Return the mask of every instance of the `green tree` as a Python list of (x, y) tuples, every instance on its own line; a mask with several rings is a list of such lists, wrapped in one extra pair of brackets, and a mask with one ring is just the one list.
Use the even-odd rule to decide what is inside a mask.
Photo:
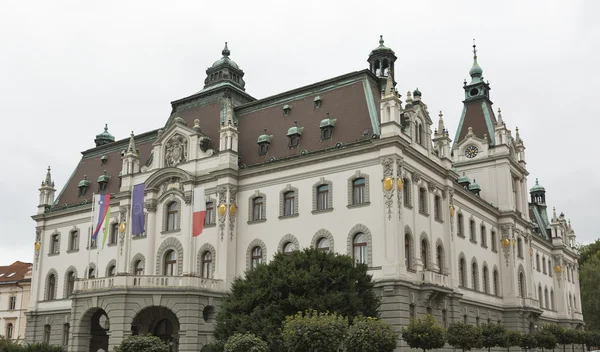
[(505, 345), (500, 347), (503, 347), (507, 348), (507, 351), (510, 352), (510, 347), (519, 347), (521, 344), (522, 334), (518, 331), (507, 331)]
[(235, 334), (230, 337), (225, 344), (224, 348), (224, 352), (267, 352), (268, 350), (266, 342), (265, 342), (258, 337), (253, 334), (248, 333), (244, 334)]
[(335, 352), (339, 350), (345, 340), (348, 329), (348, 319), (335, 313), (331, 314), (329, 312), (321, 313), (314, 310), (308, 310), (304, 313), (298, 313), (292, 316), (286, 317), (283, 328), (282, 335), (284, 350), (288, 352), (311, 352), (315, 351), (330, 352)]
[(585, 343), (589, 351), (590, 350), (594, 350), (599, 348), (600, 346), (600, 331), (593, 331), (589, 330), (585, 332)]
[(581, 299), (581, 303), (584, 320), (588, 329), (593, 330), (600, 330), (600, 300), (597, 298), (600, 297), (600, 285), (597, 283), (600, 282), (600, 258), (593, 256), (585, 263), (580, 268), (580, 277)]
[[(586, 339), (586, 331), (584, 330), (573, 330), (574, 337), (573, 342), (574, 344), (578, 344), (581, 345), (582, 349), (582, 351), (585, 351)], [(573, 352), (574, 350), (574, 345), (573, 347)]]
[(425, 319), (411, 319), (411, 320), (408, 326), (402, 328), (401, 332), (403, 340), (412, 348), (420, 349), (424, 351), (441, 348), (444, 347), (446, 336), (445, 332), (443, 328), (435, 324), (435, 319), (428, 314)]
[(578, 248), (580, 256), (579, 261), (580, 265), (582, 265), (586, 263), (593, 257), (595, 257), (600, 258), (600, 239), (599, 239), (594, 242), (589, 244), (583, 245), (578, 245)]
[(506, 346), (507, 335), (505, 329), (502, 325), (488, 324), (484, 324), (481, 326), (482, 340), (482, 346), (488, 349), (488, 352), (494, 347), (502, 347)]
[(123, 340), (119, 346), (115, 350), (115, 352), (169, 352), (169, 348), (166, 343), (159, 338), (155, 336), (149, 335), (138, 335), (134, 336), (131, 336)]
[(526, 350), (527, 351), (531, 349), (533, 349), (537, 347), (537, 343), (535, 335), (531, 334), (523, 334), (521, 338), (520, 345), (520, 347)]
[(476, 348), (482, 348), (482, 338), (481, 329), (478, 327), (463, 323), (451, 323), (447, 331), (447, 340), (450, 345), (454, 347), (463, 351), (467, 351)]
[(345, 345), (346, 347), (346, 352), (393, 352), (397, 345), (398, 335), (389, 324), (376, 318), (368, 317), (357, 317), (349, 328)]
[(557, 343), (563, 345), (563, 351), (567, 350), (566, 349), (566, 345), (572, 343), (572, 335), (568, 333), (566, 329), (556, 324), (546, 324), (541, 328), (543, 332), (551, 334), (555, 337)]
[(555, 348), (557, 344), (557, 339), (555, 335), (548, 331), (542, 329), (538, 332), (535, 335), (536, 346), (542, 349), (542, 352), (546, 349), (550, 350)]
[(360, 315), (376, 317), (379, 300), (373, 291), (374, 285), (365, 265), (355, 265), (350, 257), (332, 253), (327, 253), (313, 249), (306, 249), (302, 251), (295, 251), (289, 255), (276, 254), (270, 263), (261, 265), (246, 272), (245, 278), (237, 278), (232, 284), (230, 293), (226, 297), (217, 315), (214, 337), (222, 343), (235, 333), (253, 333), (268, 343), (270, 351), (282, 351), (281, 328), (286, 317), (310, 309), (325, 312), (335, 312), (351, 320)]

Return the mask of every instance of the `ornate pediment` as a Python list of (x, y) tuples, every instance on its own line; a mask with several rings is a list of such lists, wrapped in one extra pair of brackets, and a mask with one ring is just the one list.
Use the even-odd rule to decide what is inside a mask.
[(175, 166), (181, 163), (188, 161), (188, 143), (187, 138), (176, 132), (165, 144), (165, 166)]

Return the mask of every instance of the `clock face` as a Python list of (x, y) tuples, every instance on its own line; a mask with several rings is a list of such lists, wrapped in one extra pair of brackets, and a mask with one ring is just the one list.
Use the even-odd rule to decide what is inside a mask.
[(465, 149), (465, 156), (468, 158), (474, 158), (478, 153), (478, 148), (472, 144)]
[(102, 329), (107, 330), (109, 329), (109, 322), (108, 318), (104, 313), (99, 319), (99, 324)]

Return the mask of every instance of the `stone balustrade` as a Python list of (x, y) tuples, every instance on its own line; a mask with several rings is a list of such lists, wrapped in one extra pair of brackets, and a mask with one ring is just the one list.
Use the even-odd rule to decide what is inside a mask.
[(116, 289), (136, 289), (140, 288), (181, 289), (218, 290), (224, 290), (224, 285), (222, 280), (210, 279), (191, 276), (114, 276), (110, 277), (85, 279), (80, 279), (75, 282), (75, 293), (85, 293)]
[(442, 273), (426, 270), (420, 273), (420, 277), (423, 284), (428, 284), (440, 286), (445, 287), (449, 287), (448, 276), (449, 275), (441, 274)]

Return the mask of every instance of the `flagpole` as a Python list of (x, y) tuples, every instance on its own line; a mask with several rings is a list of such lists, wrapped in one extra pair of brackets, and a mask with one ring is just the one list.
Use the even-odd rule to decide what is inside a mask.
[(190, 260), (190, 276), (192, 276), (193, 270), (193, 261), (195, 253), (195, 248), (193, 248), (194, 229), (193, 224), (193, 217), (194, 207), (195, 199), (194, 201), (195, 194), (195, 190), (196, 189), (192, 188), (191, 211), (188, 213), (191, 215), (190, 218), (191, 227), (189, 228), (191, 229), (190, 234), (190, 256), (189, 254)]
[(91, 239), (93, 234), (94, 228), (93, 230), (94, 225), (94, 221), (95, 203), (95, 193), (92, 193), (92, 201), (91, 222), (91, 226), (92, 232), (88, 231), (88, 265), (86, 269), (88, 273), (84, 272), (84, 278), (85, 278), (87, 274), (89, 280), (89, 269), (91, 258)]

